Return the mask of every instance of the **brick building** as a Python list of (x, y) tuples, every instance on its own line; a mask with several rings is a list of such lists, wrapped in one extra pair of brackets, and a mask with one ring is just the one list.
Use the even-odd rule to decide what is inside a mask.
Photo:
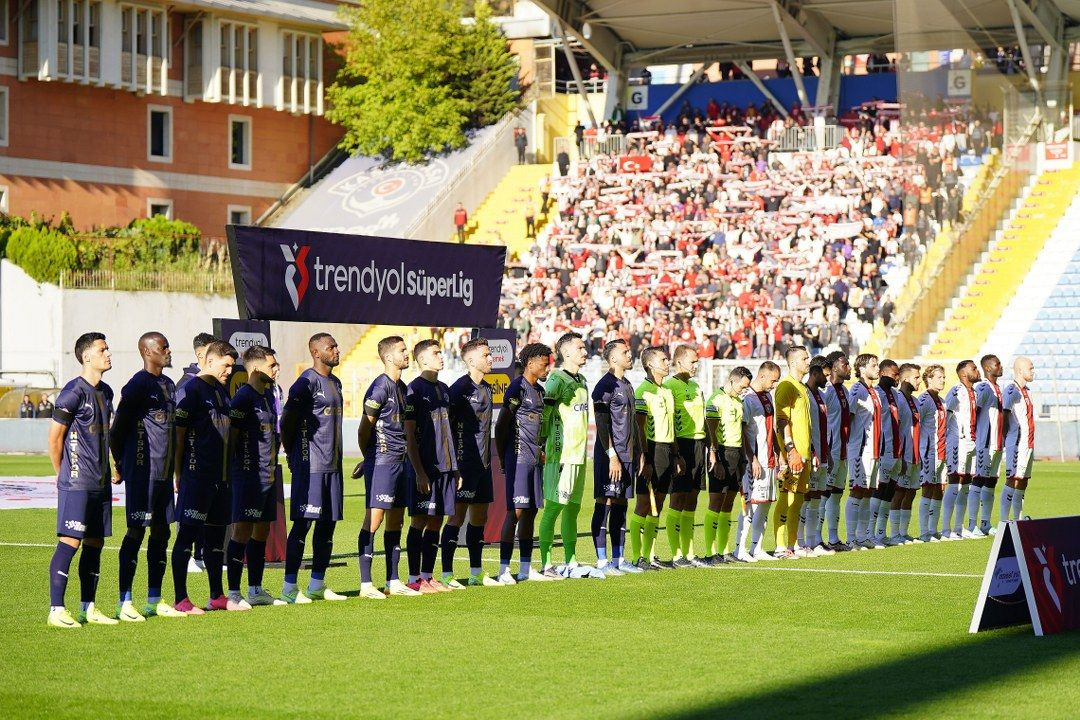
[(0, 0), (0, 121), (0, 209), (12, 214), (56, 216), (67, 210), (78, 228), (125, 223), (157, 213), (193, 222), (207, 235), (222, 235), (226, 223), (252, 222), (335, 145), (342, 132), (323, 118), (324, 87), (333, 81), (334, 56), (329, 45), (344, 36), (335, 1), (293, 0)]

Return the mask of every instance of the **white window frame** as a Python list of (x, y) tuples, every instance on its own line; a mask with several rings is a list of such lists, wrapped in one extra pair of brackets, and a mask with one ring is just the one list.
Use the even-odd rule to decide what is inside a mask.
[(245, 205), (233, 205), (231, 204), (227, 206), (227, 211), (226, 224), (234, 224), (232, 221), (232, 216), (234, 212), (242, 212), (247, 214), (247, 224), (252, 223), (252, 207)]
[[(253, 121), (251, 116), (230, 114), (228, 117), (228, 124), (227, 128), (228, 136), (228, 140), (227, 147), (228, 151), (227, 160), (229, 169), (236, 170), (250, 171), (252, 168), (253, 156)], [(245, 137), (245, 149), (244, 156), (248, 162), (244, 164), (233, 163), (233, 135), (232, 130), (234, 122), (240, 122), (246, 124), (247, 130)]]
[(0, 211), (6, 214), (9, 213), (9, 187), (5, 185), (0, 185)]
[(9, 4), (8, 0), (0, 0), (0, 17), (4, 18), (0, 26), (0, 46), (8, 47), (10, 40), (10, 25), (11, 19), (9, 13)]
[(155, 205), (168, 207), (168, 211), (165, 217), (170, 220), (175, 219), (174, 208), (174, 202), (172, 199), (148, 197), (146, 203), (146, 214), (147, 218), (151, 218), (155, 216), (153, 209)]
[[(284, 28), (281, 32), (282, 98), (283, 105), (291, 114), (323, 114), (323, 97), (324, 93), (323, 72), (323, 41), (321, 35)], [(291, 67), (289, 72), (285, 72), (286, 49), (290, 47)], [(312, 42), (315, 46), (314, 68), (310, 62)], [(290, 77), (291, 81), (285, 82), (284, 76)]]
[(0, 106), (0, 122), (2, 122), (0, 136), (0, 147), (8, 147), (10, 136), (10, 96), (9, 87), (5, 86), (0, 86)]
[[(118, 5), (121, 16), (129, 14), (129, 44), (124, 47), (122, 35), (118, 28), (118, 37), (121, 46), (120, 51), (129, 53), (129, 64), (130, 80), (125, 84), (128, 90), (141, 94), (155, 94), (166, 95), (168, 91), (167, 84), (172, 43), (170, 35), (168, 9), (163, 7), (137, 3), (126, 2)], [(144, 41), (146, 52), (142, 54), (145, 65), (145, 84), (140, 86), (138, 80), (138, 46), (140, 37)], [(160, 24), (160, 55), (153, 55), (153, 15), (159, 16)], [(160, 75), (156, 79), (153, 70), (153, 61), (156, 57), (161, 63)], [(139, 23), (139, 12), (147, 13), (145, 23)]]
[[(152, 162), (165, 163), (173, 163), (173, 139), (174, 135), (173, 126), (173, 108), (170, 106), (152, 104), (147, 106), (147, 160)], [(152, 154), (152, 116), (154, 112), (164, 112), (167, 116), (167, 135), (165, 144), (167, 153), (163, 156), (156, 156)]]
[[(222, 102), (246, 106), (255, 105), (261, 78), (261, 74), (256, 57), (256, 67), (250, 67), (249, 43), (253, 33), (256, 45), (256, 53), (260, 52), (259, 25), (230, 19), (218, 21), (215, 26), (217, 34), (213, 41), (220, 47), (221, 34), (227, 30), (228, 40), (223, 52), (219, 52), (218, 65), (215, 75), (216, 85)], [(243, 64), (241, 68), (234, 67), (236, 55), (236, 29), (243, 29), (241, 40)], [(226, 89), (221, 88), (223, 72), (229, 72), (229, 79)], [(242, 83), (237, 86), (235, 70), (242, 70)], [(254, 84), (249, 83), (249, 75), (253, 71), (254, 77), (250, 79)]]

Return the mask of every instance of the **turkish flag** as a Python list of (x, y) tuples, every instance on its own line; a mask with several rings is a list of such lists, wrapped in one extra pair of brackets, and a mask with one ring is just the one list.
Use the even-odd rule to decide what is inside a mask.
[(619, 157), (618, 168), (619, 172), (627, 173), (652, 171), (652, 159), (646, 155), (628, 155)]

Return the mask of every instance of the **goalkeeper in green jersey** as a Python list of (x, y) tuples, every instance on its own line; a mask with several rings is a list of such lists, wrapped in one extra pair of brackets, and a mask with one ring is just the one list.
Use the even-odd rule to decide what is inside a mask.
[[(542, 573), (548, 577), (577, 575), (576, 546), (578, 517), (586, 479), (587, 439), (589, 419), (589, 395), (585, 377), (579, 373), (588, 356), (582, 335), (567, 332), (556, 341), (555, 350), (558, 367), (550, 373), (545, 384), (544, 433), (547, 439), (543, 481), (544, 489), (544, 508), (539, 531)], [(560, 517), (565, 565), (560, 574), (550, 563), (556, 523)]]

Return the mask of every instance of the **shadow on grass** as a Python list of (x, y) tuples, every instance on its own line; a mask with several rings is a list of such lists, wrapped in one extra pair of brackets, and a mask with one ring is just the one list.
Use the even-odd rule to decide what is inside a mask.
[[(992, 686), (1003, 678), (1044, 671), (1045, 683), (1037, 676), (1022, 698), (1010, 697), (1024, 706), (1056, 714), (1046, 703), (1048, 698), (1076, 679), (1069, 680), (1065, 672), (1054, 673), (1054, 664), (1067, 659), (1080, 660), (1080, 632), (1040, 638), (1034, 637), (1030, 627), (1018, 627), (971, 636), (956, 636), (952, 645), (883, 662), (870, 660), (854, 671), (848, 668), (832, 677), (799, 680), (796, 675), (806, 659), (798, 652), (798, 642), (792, 643), (791, 678), (755, 694), (718, 699), (698, 706), (651, 716), (668, 720), (690, 720), (722, 718), (827, 717), (831, 720), (917, 714), (921, 705), (948, 699), (954, 692)], [(988, 694), (986, 710), (1004, 711), (1000, 695), (993, 699)]]

